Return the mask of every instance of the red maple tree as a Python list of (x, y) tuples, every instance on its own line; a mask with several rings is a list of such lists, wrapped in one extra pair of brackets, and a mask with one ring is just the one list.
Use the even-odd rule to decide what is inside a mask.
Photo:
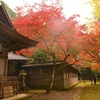
[[(33, 53), (34, 49), (36, 50), (39, 48), (43, 49), (47, 54), (51, 56), (51, 60), (53, 61), (55, 67), (56, 62), (57, 60), (62, 61), (63, 66), (67, 66), (75, 64), (80, 64), (80, 56), (81, 50), (80, 52), (80, 47), (82, 40), (83, 33), (81, 30), (82, 27), (81, 27), (76, 19), (80, 15), (74, 15), (67, 19), (65, 17), (62, 12), (62, 7), (57, 5), (60, 5), (59, 2), (57, 2), (51, 6), (48, 5), (43, 2), (41, 3), (43, 4), (36, 4), (33, 6), (28, 6), (29, 9), (28, 9), (26, 13), (21, 12), (22, 10), (22, 8), (19, 8), (17, 9), (18, 13), (18, 18), (14, 20), (14, 24), (17, 29), (17, 31), (23, 35), (32, 39), (37, 39), (35, 40), (39, 41), (38, 45), (34, 48), (29, 49), (20, 51), (20, 52), (29, 53)], [(55, 69), (54, 67), (54, 69), (52, 73), (52, 77), (53, 75), (51, 82), (52, 83), (54, 79)], [(50, 88), (51, 90), (52, 85), (51, 83)], [(29, 51), (31, 50), (32, 52)], [(25, 7), (26, 9), (26, 6)]]

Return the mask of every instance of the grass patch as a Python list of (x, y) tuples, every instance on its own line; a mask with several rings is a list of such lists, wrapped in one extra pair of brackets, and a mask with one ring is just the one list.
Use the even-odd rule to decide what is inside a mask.
[(97, 82), (97, 85), (91, 85), (91, 83), (89, 81), (85, 83), (85, 87), (84, 87), (80, 96), (79, 100), (100, 100), (100, 82)]
[(83, 87), (85, 83), (82, 81), (80, 82), (79, 82), (75, 85), (73, 86), (76, 87)]

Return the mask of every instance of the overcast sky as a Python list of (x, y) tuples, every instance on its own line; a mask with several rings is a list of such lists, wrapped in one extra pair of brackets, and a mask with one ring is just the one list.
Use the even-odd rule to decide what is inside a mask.
[[(80, 14), (81, 15), (81, 19), (84, 21), (85, 18), (90, 16), (90, 13), (91, 9), (89, 5), (84, 3), (88, 1), (86, 0), (62, 0), (63, 4), (64, 12), (66, 15), (66, 17), (69, 17), (74, 14)], [(14, 10), (16, 7), (17, 6), (22, 6), (26, 3), (31, 4), (33, 4), (33, 2), (38, 2), (38, 3), (42, 0), (3, 0), (10, 8)]]

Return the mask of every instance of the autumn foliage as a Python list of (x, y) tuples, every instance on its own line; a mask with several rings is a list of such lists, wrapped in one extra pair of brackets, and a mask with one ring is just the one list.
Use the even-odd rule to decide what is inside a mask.
[[(22, 11), (22, 8), (19, 8), (17, 9), (18, 13), (18, 17), (19, 18), (15, 19), (14, 24), (17, 29), (19, 33), (23, 34), (25, 36), (35, 40), (39, 41), (38, 46), (32, 49), (37, 49), (39, 48), (44, 49), (47, 54), (54, 56), (56, 60), (63, 60), (64, 62), (68, 62), (69, 64), (73, 64), (79, 61), (80, 57), (78, 56), (80, 52), (80, 49), (79, 51), (81, 40), (82, 42), (81, 35), (82, 35), (81, 28), (79, 25), (78, 21), (75, 19), (80, 16), (78, 15), (74, 15), (67, 19), (65, 17), (62, 12), (62, 8), (61, 6), (57, 6), (59, 2), (55, 3), (55, 6), (48, 6), (43, 1), (41, 5), (37, 4), (36, 4), (33, 6), (28, 6), (26, 14), (24, 15)], [(29, 52), (24, 50), (24, 54), (26, 52)], [(31, 49), (33, 51), (31, 52), (32, 54), (34, 50)], [(38, 6), (36, 9), (36, 5)], [(29, 51), (30, 52), (30, 48)], [(23, 52), (22, 50), (21, 52)], [(52, 59), (54, 58), (50, 58)], [(25, 7), (26, 9), (26, 6)], [(42, 8), (39, 8), (40, 7)]]
[[(53, 59), (63, 61), (63, 63), (73, 64), (77, 64), (85, 66), (90, 66), (90, 62), (93, 63), (93, 69), (98, 67), (99, 66), (100, 58), (100, 42), (100, 23), (99, 21), (95, 22), (93, 22), (93, 26), (91, 26), (92, 31), (87, 32), (87, 28), (86, 25), (80, 25), (78, 21), (77, 22), (77, 17), (79, 17), (80, 16), (76, 14), (67, 19), (66, 18), (63, 13), (63, 10), (61, 5), (60, 2), (52, 3), (51, 2), (52, 6), (48, 5), (44, 2), (40, 3), (42, 4), (36, 4), (36, 2), (33, 6), (27, 5), (24, 6), (26, 7), (17, 8), (18, 16), (18, 18), (14, 20), (14, 24), (18, 32), (25, 36), (31, 38), (29, 39), (34, 39), (38, 41), (39, 42), (36, 47), (30, 49), (22, 50), (19, 52), (26, 54), (33, 55), (34, 51), (41, 49), (45, 51), (45, 53), (46, 53), (51, 56), (52, 61)], [(27, 10), (22, 10), (25, 8)]]
[(92, 61), (92, 69), (96, 69), (100, 71), (99, 67), (100, 69), (99, 64), (100, 66), (100, 22), (99, 21), (95, 21), (93, 25), (91, 26), (91, 30), (89, 34), (86, 34), (86, 37), (84, 38), (83, 47), (84, 53), (83, 54), (85, 55), (86, 59), (89, 59), (87, 60)]

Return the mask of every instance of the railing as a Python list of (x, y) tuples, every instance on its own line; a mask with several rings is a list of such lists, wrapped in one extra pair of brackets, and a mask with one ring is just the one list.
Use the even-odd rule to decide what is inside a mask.
[(10, 97), (11, 96), (15, 95), (19, 93), (19, 85), (18, 78), (16, 77), (4, 77), (0, 76), (0, 98)]

